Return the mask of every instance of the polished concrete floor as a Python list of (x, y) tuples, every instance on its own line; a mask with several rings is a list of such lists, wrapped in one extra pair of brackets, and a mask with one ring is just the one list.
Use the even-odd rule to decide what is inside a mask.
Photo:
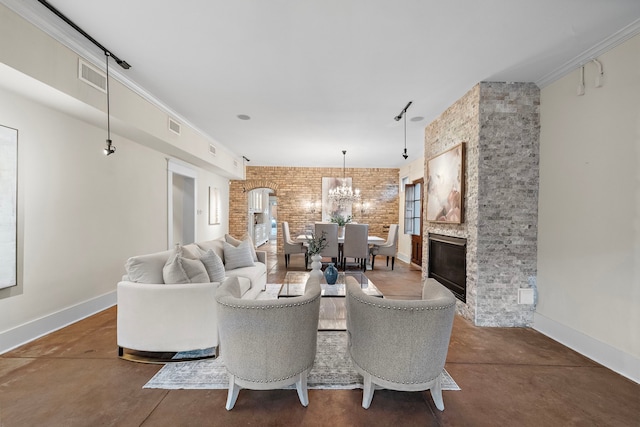
[[(442, 413), (436, 409), (428, 392), (401, 392), (377, 390), (369, 410), (361, 408), (362, 390), (309, 390), (309, 407), (301, 407), (294, 390), (255, 391), (242, 390), (233, 411), (225, 411), (226, 390), (172, 390), (142, 389), (143, 385), (160, 369), (160, 365), (136, 363), (118, 359), (116, 343), (116, 308), (112, 308), (0, 356), (0, 427), (31, 426), (379, 426), (640, 426), (640, 386), (532, 330), (520, 328), (478, 328), (460, 317), (455, 320), (446, 368), (463, 390), (442, 392), (446, 409)], [(383, 260), (376, 259), (376, 270), (367, 274), (388, 298), (420, 298), (420, 269), (397, 261), (394, 272), (387, 268)], [(285, 273), (283, 256), (277, 256), (269, 247), (269, 283), (281, 282)], [(292, 256), (291, 269), (303, 269), (303, 257)]]

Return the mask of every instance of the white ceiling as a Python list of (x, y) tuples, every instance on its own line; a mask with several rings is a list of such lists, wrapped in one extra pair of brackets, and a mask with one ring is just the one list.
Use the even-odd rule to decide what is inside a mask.
[[(479, 81), (531, 81), (543, 84), (579, 65), (590, 50), (618, 32), (637, 33), (640, 11), (639, 0), (461, 0), (189, 0), (175, 1), (137, 0), (49, 0), (52, 5), (132, 67), (119, 72), (159, 100), (177, 116), (236, 153), (250, 158), (250, 165), (321, 166), (342, 167), (342, 149), (347, 149), (346, 167), (398, 167), (423, 155), (423, 128)], [(403, 121), (393, 120), (409, 101), (414, 101), (407, 114), (407, 161), (402, 156), (404, 145)], [(47, 10), (47, 20), (62, 22)], [(250, 115), (251, 121), (238, 120), (240, 114)]]

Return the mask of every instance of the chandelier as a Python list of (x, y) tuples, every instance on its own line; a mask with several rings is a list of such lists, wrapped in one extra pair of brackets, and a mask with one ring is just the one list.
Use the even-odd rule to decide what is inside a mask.
[(360, 194), (360, 190), (358, 189), (353, 190), (352, 187), (347, 185), (346, 174), (346, 150), (343, 150), (343, 176), (341, 186), (334, 188), (329, 190), (328, 199), (335, 202), (341, 207), (343, 207), (348, 204), (352, 204), (359, 201), (361, 196)]

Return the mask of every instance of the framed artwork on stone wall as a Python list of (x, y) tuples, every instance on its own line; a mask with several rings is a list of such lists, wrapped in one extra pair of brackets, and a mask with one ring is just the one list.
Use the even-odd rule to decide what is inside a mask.
[(431, 222), (461, 224), (464, 220), (463, 210), (464, 206), (464, 143), (460, 143), (452, 148), (431, 158), (427, 161), (426, 204), (426, 220)]
[(0, 289), (17, 285), (17, 166), (17, 158), (18, 130), (0, 125)]

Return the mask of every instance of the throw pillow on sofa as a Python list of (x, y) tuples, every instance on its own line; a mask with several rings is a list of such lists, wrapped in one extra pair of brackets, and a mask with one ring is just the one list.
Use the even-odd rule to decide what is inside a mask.
[(163, 278), (165, 284), (203, 283), (208, 283), (210, 279), (204, 264), (198, 259), (189, 259), (182, 256), (183, 252), (182, 247), (178, 245), (168, 260), (163, 268)]
[(225, 278), (225, 267), (221, 258), (211, 248), (206, 251), (201, 251), (200, 260), (205, 267), (211, 282), (222, 282)]
[(248, 242), (248, 244), (250, 248), (252, 257), (254, 262), (257, 262), (258, 260), (255, 248), (255, 246), (251, 238), (248, 234), (245, 235), (242, 240), (239, 240), (235, 238), (228, 234), (225, 234), (225, 241), (230, 244), (236, 247), (243, 242)]
[(254, 265), (253, 258), (250, 249), (249, 242), (245, 240), (237, 246), (225, 242), (224, 245), (225, 270), (231, 270), (244, 267), (250, 267)]

